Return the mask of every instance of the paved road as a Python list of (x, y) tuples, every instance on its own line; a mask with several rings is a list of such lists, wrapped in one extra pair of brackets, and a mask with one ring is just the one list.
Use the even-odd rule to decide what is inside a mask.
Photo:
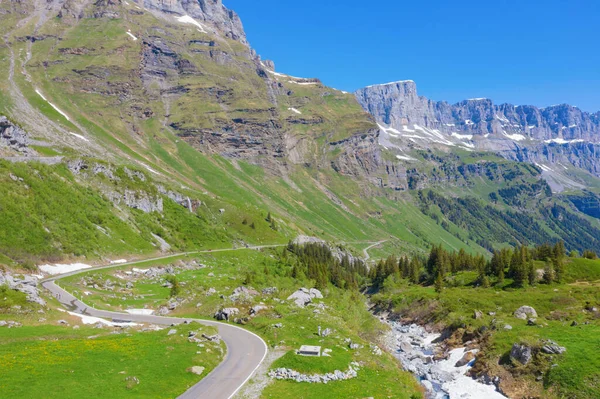
[(387, 240), (383, 240), (383, 241), (376, 242), (364, 249), (363, 248), (364, 260), (367, 261), (370, 259), (370, 254), (369, 256), (368, 250), (384, 243), (388, 241)]
[[(87, 305), (57, 285), (55, 281), (65, 277), (100, 269), (122, 267), (143, 261), (81, 270), (49, 278), (42, 282), (42, 286), (47, 289), (63, 304), (75, 312), (97, 317), (110, 319), (129, 320), (137, 322), (165, 325), (178, 324), (195, 321), (204, 325), (217, 327), (220, 335), (227, 347), (227, 352), (223, 361), (209, 374), (179, 397), (181, 399), (228, 399), (234, 396), (241, 387), (249, 380), (266, 356), (267, 352), (267, 345), (259, 336), (236, 326), (215, 321), (147, 315), (134, 315), (111, 311), (97, 310)], [(158, 259), (173, 257), (167, 256)], [(251, 249), (259, 249), (257, 246)], [(213, 252), (226, 250), (214, 250)]]

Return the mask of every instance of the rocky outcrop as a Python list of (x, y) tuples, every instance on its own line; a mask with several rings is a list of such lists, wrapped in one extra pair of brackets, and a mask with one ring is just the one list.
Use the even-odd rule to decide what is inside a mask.
[(519, 319), (525, 320), (529, 318), (533, 318), (534, 319), (538, 317), (537, 313), (534, 308), (533, 308), (529, 306), (522, 306), (514, 312), (514, 316)]
[[(492, 100), (483, 98), (466, 100), (455, 104), (434, 101), (418, 95), (415, 81), (400, 81), (387, 84), (371, 86), (358, 90), (355, 94), (361, 106), (375, 118), (381, 127), (380, 145), (387, 147), (397, 147), (401, 150), (416, 148), (450, 147), (461, 147), (468, 150), (476, 149), (484, 151), (491, 151), (511, 160), (542, 164), (572, 165), (600, 177), (600, 112), (593, 114), (585, 112), (576, 107), (564, 104), (541, 108), (533, 106), (516, 106), (509, 104), (495, 105)], [(569, 182), (556, 184), (556, 191), (561, 191), (565, 188), (582, 188)], [(394, 138), (402, 143), (396, 145)]]
[(0, 116), (0, 147), (6, 147), (17, 152), (26, 154), (34, 152), (28, 148), (29, 140), (26, 132), (11, 122), (5, 116)]
[(524, 365), (529, 364), (533, 356), (533, 351), (531, 346), (525, 344), (521, 344), (515, 343), (511, 349), (510, 354), (510, 358)]
[(541, 108), (533, 106), (516, 106), (509, 104), (495, 105), (492, 100), (484, 98), (466, 100), (452, 105), (443, 101), (434, 101), (418, 95), (415, 81), (400, 81), (387, 84), (370, 86), (357, 91), (356, 96), (360, 104), (379, 122), (399, 130), (406, 126), (418, 125), (430, 129), (436, 129), (449, 135), (453, 132), (465, 135), (469, 134), (481, 136), (488, 134), (519, 134), (531, 139), (542, 140), (559, 139), (570, 140), (581, 139), (587, 141), (597, 141), (600, 134), (600, 113), (592, 114), (583, 111), (576, 107), (564, 104)]
[(287, 300), (292, 300), (298, 307), (303, 307), (311, 303), (313, 299), (322, 299), (323, 297), (322, 293), (318, 290), (314, 288), (309, 289), (301, 288), (287, 298)]
[(216, 30), (223, 33), (226, 37), (240, 42), (247, 45), (246, 35), (241, 21), (238, 15), (233, 11), (226, 8), (223, 4), (221, 0), (168, 0), (164, 1), (154, 0), (140, 0), (147, 9), (157, 10), (170, 15), (188, 16), (195, 19), (200, 23), (211, 27), (213, 31)]
[(39, 296), (38, 285), (38, 281), (37, 277), (26, 275), (22, 277), (16, 277), (9, 273), (4, 273), (0, 271), (0, 286), (7, 286), (8, 288), (25, 294), (28, 302), (36, 303), (45, 307), (46, 301)]

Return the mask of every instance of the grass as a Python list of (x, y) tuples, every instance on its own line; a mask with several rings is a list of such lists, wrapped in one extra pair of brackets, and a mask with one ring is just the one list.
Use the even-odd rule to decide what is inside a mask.
[(320, 374), (331, 373), (337, 370), (344, 371), (348, 369), (352, 360), (352, 354), (348, 351), (340, 348), (336, 350), (332, 350), (330, 358), (326, 356), (314, 357), (304, 356), (296, 354), (295, 351), (290, 351), (273, 363), (272, 368), (288, 368), (303, 373)]
[[(188, 331), (199, 330), (214, 333), (212, 328), (192, 324), (177, 327), (178, 334), (168, 336), (165, 330), (149, 332), (126, 331), (114, 334), (84, 326), (77, 330), (67, 326), (28, 326), (12, 329), (0, 329), (0, 369), (2, 373), (0, 388), (6, 397), (17, 398), (43, 397), (48, 398), (66, 398), (95, 397), (128, 398), (141, 397), (170, 398), (178, 396), (201, 378), (187, 371), (190, 366), (205, 366), (204, 376), (222, 360), (221, 347), (206, 343), (206, 348), (201, 349), (186, 340)], [(140, 383), (134, 383), (133, 377)]]
[[(438, 295), (432, 287), (411, 285), (401, 281), (393, 283), (391, 279), (382, 291), (371, 299), (384, 308), (390, 306), (396, 314), (443, 328), (448, 327), (472, 334), (485, 327), (487, 332), (482, 341), (482, 354), (479, 361), (480, 370), (490, 368), (492, 373), (507, 373), (497, 365), (502, 359), (506, 359), (514, 343), (525, 342), (539, 347), (545, 339), (553, 340), (567, 349), (566, 353), (551, 360), (543, 358), (527, 368), (507, 368), (515, 376), (528, 384), (531, 389), (544, 397), (595, 398), (600, 395), (600, 386), (596, 383), (600, 366), (596, 353), (600, 345), (600, 322), (597, 315), (584, 309), (600, 305), (600, 291), (596, 280), (600, 260), (572, 259), (567, 266), (566, 280), (571, 283), (549, 285), (541, 284), (521, 289), (511, 288), (512, 280), (506, 279), (504, 284), (487, 289), (472, 286), (477, 277), (474, 272), (461, 272), (450, 278), (459, 286), (446, 288)], [(513, 312), (523, 305), (531, 306), (537, 311), (538, 317), (535, 327), (528, 325), (526, 321), (514, 318)], [(480, 319), (473, 319), (474, 311), (481, 311), (484, 316)], [(542, 382), (535, 379), (538, 374), (544, 377)], [(505, 330), (503, 325), (510, 325), (513, 329)], [(570, 326), (575, 321), (578, 326)]]
[[(288, 352), (270, 367), (289, 367), (308, 373), (323, 373), (338, 370), (345, 371), (353, 360), (361, 365), (358, 379), (331, 384), (332, 397), (354, 397), (362, 383), (365, 388), (362, 392), (371, 392), (376, 397), (394, 395), (401, 398), (419, 395), (418, 383), (410, 374), (401, 371), (396, 361), (386, 353), (379, 356), (374, 354), (371, 346), (386, 328), (368, 313), (362, 295), (331, 287), (324, 291), (323, 309), (311, 306), (300, 308), (284, 300), (298, 288), (313, 286), (311, 281), (297, 281), (290, 276), (292, 258), (282, 258), (282, 248), (274, 249), (203, 253), (180, 259), (185, 263), (193, 259), (207, 267), (177, 273), (177, 278), (182, 288), (181, 297), (187, 300), (170, 314), (181, 317), (212, 318), (215, 312), (224, 307), (235, 307), (240, 310), (239, 317), (246, 317), (254, 304), (262, 303), (269, 308), (243, 322), (246, 328), (260, 335), (272, 350)], [(129, 308), (144, 308), (156, 309), (169, 301), (169, 289), (162, 286), (162, 279), (154, 281), (144, 279), (134, 282), (134, 288), (130, 292), (115, 296), (112, 291), (101, 290), (81, 286), (82, 275), (62, 279), (61, 285), (78, 296), (85, 290), (92, 294), (83, 298), (86, 303), (98, 308), (121, 310)], [(273, 381), (265, 391), (263, 397), (317, 397), (324, 394), (323, 387), (312, 384), (292, 384), (282, 381)], [(269, 287), (278, 287), (276, 294), (235, 301), (229, 298), (235, 288), (245, 284), (259, 291)], [(332, 350), (331, 357), (303, 358), (295, 355), (293, 351), (301, 346), (313, 344)], [(115, 282), (117, 291), (123, 289), (126, 283), (114, 277), (115, 269), (84, 273), (98, 283), (110, 279)], [(326, 337), (318, 337), (317, 332), (319, 327), (332, 329), (332, 333)], [(347, 339), (362, 346), (357, 350), (350, 350)], [(278, 323), (282, 323), (281, 329), (273, 326)], [(177, 265), (178, 261), (171, 261), (167, 264)], [(209, 294), (211, 287), (216, 293)], [(137, 268), (147, 267), (137, 264)]]

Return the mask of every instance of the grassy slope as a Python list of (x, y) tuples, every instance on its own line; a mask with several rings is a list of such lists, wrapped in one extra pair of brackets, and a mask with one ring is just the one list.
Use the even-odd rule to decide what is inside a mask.
[[(11, 290), (4, 291), (0, 286), (0, 320), (10, 320), (20, 322), (24, 326), (17, 328), (0, 328), (0, 388), (4, 397), (19, 398), (43, 397), (54, 398), (104, 397), (119, 398), (151, 397), (172, 398), (182, 393), (202, 378), (187, 371), (192, 365), (205, 367), (204, 375), (208, 374), (222, 359), (222, 346), (206, 342), (204, 349), (187, 341), (188, 331), (200, 331), (212, 335), (217, 331), (213, 328), (194, 324), (176, 327), (178, 334), (167, 336), (167, 330), (142, 332), (136, 327), (123, 330), (108, 328), (99, 329), (81, 324), (81, 319), (52, 309), (60, 305), (53, 299), (48, 297), (50, 308), (44, 309), (26, 302), (24, 295)], [(127, 377), (137, 377), (139, 384), (128, 382)], [(58, 325), (60, 319), (68, 321), (70, 325)], [(13, 306), (21, 306), (20, 310), (15, 311)]]
[[(476, 278), (475, 273), (459, 273), (455, 278), (468, 286), (447, 288), (439, 295), (430, 287), (401, 284), (389, 284), (386, 291), (377, 295), (373, 300), (391, 304), (392, 308), (401, 315), (444, 326), (462, 326), (471, 332), (483, 327), (489, 328), (495, 324), (499, 328), (485, 340), (482, 368), (497, 372), (499, 359), (505, 359), (514, 343), (523, 342), (538, 345), (545, 339), (550, 339), (567, 348), (566, 354), (556, 357), (542, 369), (543, 385), (534, 378), (540, 373), (533, 368), (518, 368), (513, 370), (516, 375), (522, 374), (520, 384), (528, 384), (533, 391), (546, 397), (593, 398), (600, 396), (600, 389), (596, 383), (600, 366), (595, 350), (600, 344), (600, 324), (594, 313), (582, 311), (587, 305), (597, 306), (600, 302), (600, 293), (598, 282), (600, 262), (582, 259), (572, 259), (567, 266), (566, 280), (569, 284), (539, 285), (522, 289), (509, 288), (512, 283), (508, 278), (503, 285), (488, 289), (468, 287)], [(539, 315), (537, 326), (528, 326), (526, 321), (514, 318), (513, 312), (522, 305), (532, 306)], [(474, 320), (472, 316), (477, 309), (485, 314), (481, 320)], [(504, 330), (505, 323), (513, 326), (511, 330)], [(571, 321), (577, 321), (579, 325), (572, 328)], [(495, 316), (489, 316), (487, 312), (495, 312)], [(550, 368), (551, 363), (558, 365)]]
[[(380, 356), (372, 355), (370, 343), (376, 339), (384, 327), (369, 314), (360, 295), (340, 290), (333, 287), (324, 292), (326, 309), (316, 314), (313, 307), (303, 309), (284, 301), (293, 291), (302, 286), (312, 286), (310, 281), (296, 281), (289, 276), (290, 268), (288, 263), (280, 259), (281, 249), (273, 250), (227, 252), (204, 254), (186, 258), (195, 259), (208, 266), (204, 269), (181, 272), (177, 276), (183, 288), (181, 296), (187, 299), (185, 303), (174, 311), (173, 315), (200, 317), (210, 317), (222, 307), (239, 307), (241, 317), (247, 314), (250, 307), (259, 302), (266, 304), (269, 309), (250, 319), (245, 327), (258, 333), (273, 350), (288, 352), (271, 367), (297, 367), (308, 373), (313, 373), (347, 369), (352, 360), (362, 364), (358, 379), (321, 386), (313, 384), (298, 384), (275, 380), (262, 395), (281, 398), (296, 397), (300, 392), (304, 398), (319, 398), (328, 390), (330, 397), (387, 396), (407, 398), (418, 391), (414, 379), (408, 374), (400, 371), (395, 361), (387, 354)], [(96, 307), (109, 309), (144, 308), (156, 309), (168, 301), (169, 289), (162, 287), (160, 282), (142, 280), (135, 283), (130, 295), (124, 295), (128, 299), (113, 298), (112, 292), (80, 286), (81, 275), (62, 280), (66, 289), (79, 295), (85, 290), (91, 294), (85, 296), (85, 301)], [(249, 300), (233, 302), (228, 297), (236, 287), (246, 282), (258, 291), (268, 287), (278, 287), (278, 291), (273, 297), (265, 295)], [(301, 365), (292, 351), (305, 344), (313, 344), (332, 349), (332, 358), (318, 359), (315, 363), (302, 358)], [(115, 271), (86, 272), (95, 281), (100, 282), (110, 278), (120, 285), (124, 284), (113, 276)], [(316, 333), (319, 325), (335, 331), (329, 337), (319, 338)], [(355, 351), (349, 351), (347, 338), (365, 347)], [(208, 295), (208, 288), (215, 288), (216, 294)], [(283, 328), (273, 328), (276, 323), (283, 323)]]

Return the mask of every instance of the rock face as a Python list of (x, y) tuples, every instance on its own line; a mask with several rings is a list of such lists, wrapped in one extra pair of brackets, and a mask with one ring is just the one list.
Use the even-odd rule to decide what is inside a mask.
[(0, 271), (0, 286), (6, 285), (10, 289), (18, 291), (24, 293), (27, 297), (27, 301), (38, 304), (43, 306), (47, 305), (46, 304), (45, 300), (40, 297), (37, 286), (38, 286), (38, 279), (35, 277), (27, 275), (24, 275), (23, 278), (18, 278), (8, 273), (4, 273)]
[(514, 316), (519, 319), (526, 320), (529, 318), (533, 318), (534, 319), (538, 317), (537, 313), (534, 308), (533, 308), (529, 306), (522, 306), (514, 312)]
[(453, 132), (458, 134), (483, 136), (487, 134), (520, 134), (532, 139), (543, 140), (554, 139), (596, 141), (600, 134), (600, 113), (590, 114), (568, 104), (557, 105), (541, 109), (534, 106), (516, 106), (509, 104), (496, 105), (489, 99), (482, 98), (466, 100), (452, 105), (443, 101), (436, 102), (418, 95), (415, 81), (401, 81), (388, 84), (370, 86), (359, 90), (355, 93), (358, 100), (365, 110), (375, 117), (377, 121), (401, 131), (404, 127), (417, 125), (429, 129), (436, 129), (449, 135)]
[(287, 300), (292, 300), (297, 306), (303, 307), (311, 303), (313, 299), (322, 299), (323, 297), (322, 293), (318, 290), (314, 288), (309, 289), (301, 288), (288, 297)]
[(408, 138), (401, 148), (427, 148), (433, 146), (456, 146), (470, 149), (475, 148), (486, 151), (493, 151), (510, 160), (547, 164), (570, 164), (600, 177), (600, 112), (592, 114), (566, 104), (556, 105), (544, 108), (506, 104), (498, 105), (486, 98), (472, 99), (453, 104), (442, 101), (434, 101), (418, 95), (415, 81), (400, 81), (387, 84), (375, 85), (358, 90), (355, 94), (361, 106), (375, 118), (382, 128), (382, 138), (386, 140), (390, 137)]
[(524, 365), (527, 365), (531, 360), (533, 355), (531, 346), (520, 344), (515, 343), (511, 349), (510, 353), (510, 357)]
[(172, 14), (180, 16), (189, 16), (206, 26), (205, 30), (209, 30), (207, 25), (224, 33), (228, 38), (239, 41), (244, 44), (247, 44), (246, 36), (239, 16), (233, 11), (226, 8), (223, 4), (221, 0), (168, 0), (164, 1), (156, 0), (143, 0), (144, 6), (149, 9), (154, 9), (168, 14)]
[(20, 153), (26, 153), (33, 152), (28, 148), (29, 140), (27, 134), (20, 128), (12, 123), (4, 116), (0, 116), (0, 147), (7, 147)]

